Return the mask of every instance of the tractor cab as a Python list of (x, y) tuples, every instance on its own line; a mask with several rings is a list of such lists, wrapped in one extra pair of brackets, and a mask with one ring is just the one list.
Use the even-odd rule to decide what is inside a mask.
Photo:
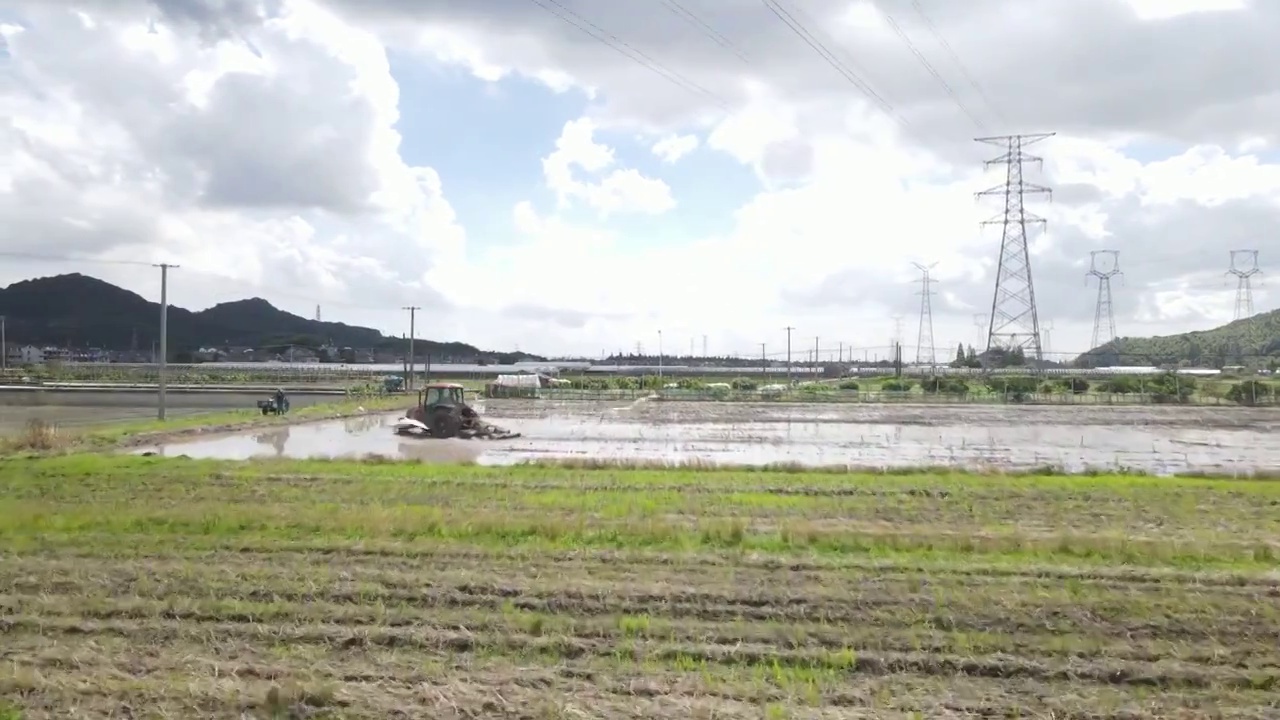
[(424, 387), (418, 394), (418, 406), (427, 410), (442, 406), (458, 406), (465, 405), (463, 385), (450, 383), (434, 383)]

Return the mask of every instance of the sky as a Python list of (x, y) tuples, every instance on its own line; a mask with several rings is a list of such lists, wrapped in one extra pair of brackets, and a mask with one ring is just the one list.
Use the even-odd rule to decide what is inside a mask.
[[(907, 355), (953, 356), (957, 343), (982, 343), (995, 291), (1002, 228), (980, 224), (1003, 213), (1003, 200), (974, 194), (1003, 183), (1002, 148), (973, 141), (978, 137), (1055, 132), (1026, 150), (1044, 159), (1025, 168), (1026, 180), (1054, 191), (1026, 198), (1028, 209), (1048, 222), (1030, 231), (1031, 273), (1049, 357), (1070, 357), (1091, 347), (1097, 285), (1087, 280), (1091, 251), (1117, 250), (1121, 275), (1112, 281), (1118, 335), (1143, 336), (1214, 327), (1235, 317), (1230, 250), (1256, 249), (1263, 274), (1253, 279), (1256, 312), (1276, 307), (1265, 271), (1280, 254), (1280, 44), (1280, 3), (1230, 0), (524, 0), (5, 0), (0, 12), (0, 282), (79, 271), (159, 299), (159, 262), (172, 263), (169, 301), (192, 310), (257, 295), (293, 313), (405, 333), (415, 305), (418, 337), (550, 355), (662, 352), (785, 356), (789, 326), (794, 350), (882, 358), (896, 337)], [(921, 276), (914, 264), (931, 267), (933, 342), (920, 343)]]

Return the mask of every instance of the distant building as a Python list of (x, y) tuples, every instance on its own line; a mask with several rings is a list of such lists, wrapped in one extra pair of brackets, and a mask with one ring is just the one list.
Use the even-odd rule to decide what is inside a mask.
[(17, 362), (24, 365), (37, 364), (42, 364), (45, 360), (45, 353), (43, 349), (35, 346), (27, 345), (17, 349)]

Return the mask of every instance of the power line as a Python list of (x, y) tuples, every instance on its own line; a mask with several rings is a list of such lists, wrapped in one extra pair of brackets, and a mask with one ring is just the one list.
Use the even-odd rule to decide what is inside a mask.
[(901, 28), (893, 17), (881, 7), (876, 7), (891, 29), (904, 44), (917, 60), (943, 89), (960, 110), (982, 131), (986, 131), (986, 126), (965, 104), (952, 87), (911, 40), (907, 33)]
[(617, 52), (692, 94), (703, 96), (714, 101), (723, 109), (728, 109), (728, 104), (713, 92), (682, 74), (663, 65), (649, 55), (625, 42), (618, 37), (586, 19), (556, 0), (529, 0), (534, 4), (566, 23), (611, 48)]
[(1237, 276), (1237, 291), (1236, 295), (1234, 319), (1238, 320), (1250, 317), (1254, 314), (1254, 309), (1252, 291), (1252, 278), (1262, 273), (1258, 265), (1258, 250), (1231, 250), (1230, 255), (1230, 268), (1226, 274)]
[(76, 263), (132, 266), (147, 267), (158, 267), (155, 263), (140, 261), (121, 260), (44, 254), (9, 251), (0, 251), (0, 257), (38, 261)]
[(1031, 135), (1011, 135), (975, 139), (979, 142), (1005, 147), (1005, 153), (985, 163), (986, 167), (998, 164), (1005, 165), (1006, 179), (1002, 185), (977, 193), (978, 197), (997, 195), (1004, 199), (1004, 212), (992, 220), (984, 221), (982, 225), (999, 224), (1003, 228), (986, 350), (1000, 347), (1007, 349), (1031, 348), (1037, 361), (1043, 360), (1043, 355), (1027, 237), (1027, 224), (1047, 224), (1046, 220), (1027, 211), (1023, 203), (1027, 194), (1047, 194), (1051, 191), (1046, 187), (1025, 182), (1023, 178), (1023, 164), (1028, 163), (1041, 163), (1041, 158), (1026, 153), (1024, 147), (1053, 136), (1054, 132)]
[[(1118, 250), (1102, 250), (1090, 252), (1090, 269), (1085, 277), (1097, 277), (1098, 293), (1095, 308), (1095, 315), (1091, 347), (1097, 348), (1114, 340), (1117, 336), (1112, 296), (1111, 278), (1123, 275), (1119, 265)], [(1110, 256), (1111, 261), (1109, 265), (1100, 266), (1097, 259), (1101, 256)], [(1104, 324), (1106, 329), (1104, 334)]]
[(686, 23), (697, 29), (706, 37), (738, 58), (745, 63), (750, 64), (750, 59), (729, 40), (695, 13), (685, 7), (676, 0), (659, 0), (668, 10)]
[(933, 38), (948, 55), (950, 60), (975, 92), (979, 96), (995, 118), (1003, 124), (1007, 122), (976, 79), (968, 70), (955, 51), (926, 13), (918, 0), (911, 0), (911, 4), (917, 15), (922, 21)]
[(933, 324), (931, 304), (931, 297), (934, 293), (930, 285), (936, 281), (931, 278), (930, 273), (936, 262), (927, 266), (918, 263), (912, 263), (922, 273), (920, 294), (921, 298), (917, 343), (916, 364), (936, 365), (936, 349), (934, 345)]
[[(843, 62), (798, 19), (790, 12), (781, 6), (779, 0), (762, 0), (763, 4), (793, 32), (834, 69), (853, 85), (884, 112), (913, 133), (914, 129), (906, 119), (900, 115), (888, 101), (873, 89), (869, 83)], [(803, 11), (796, 9), (795, 14), (805, 18)], [(856, 67), (857, 63), (849, 62)]]

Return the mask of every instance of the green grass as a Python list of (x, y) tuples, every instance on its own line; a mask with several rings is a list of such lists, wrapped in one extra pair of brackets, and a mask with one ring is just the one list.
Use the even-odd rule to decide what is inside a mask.
[(0, 461), (0, 539), (15, 547), (64, 546), (94, 535), (104, 547), (153, 547), (174, 541), (211, 548), (243, 544), (277, 547), (312, 542), (401, 544), (462, 543), (494, 548), (704, 550), (938, 559), (980, 557), (999, 564), (1027, 561), (1233, 569), (1271, 567), (1280, 553), (1280, 483), (1122, 476), (1065, 477), (1061, 476), (988, 477), (958, 474), (891, 475), (750, 471), (628, 470), (521, 467), (509, 468), (340, 461), (227, 462), (75, 454), (70, 457)]

